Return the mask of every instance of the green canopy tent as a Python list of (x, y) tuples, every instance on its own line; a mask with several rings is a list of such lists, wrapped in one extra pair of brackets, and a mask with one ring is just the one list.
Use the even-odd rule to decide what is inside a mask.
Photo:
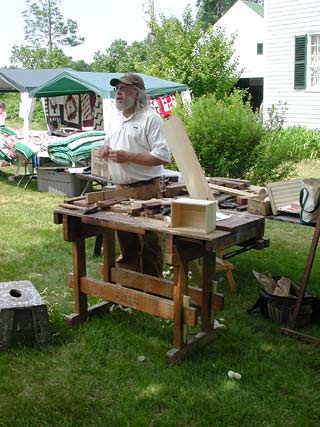
[(64, 71), (73, 71), (69, 68), (47, 69), (26, 70), (22, 69), (0, 68), (0, 92), (19, 92), (21, 97), (20, 116), (24, 121), (24, 129), (28, 130), (34, 107), (35, 99), (29, 98), (29, 92), (51, 80)]
[(73, 71), (69, 68), (47, 69), (30, 69), (26, 70), (22, 69), (0, 68), (0, 92), (21, 92), (19, 93), (29, 92), (51, 80), (61, 73), (65, 71)]
[[(40, 97), (60, 96), (60, 95), (88, 93), (88, 91), (92, 91), (98, 94), (103, 98), (114, 98), (114, 89), (110, 84), (111, 79), (119, 77), (124, 74), (122, 73), (90, 72), (80, 72), (68, 70), (61, 73), (37, 88), (31, 91), (30, 96), (39, 98)], [(144, 74), (138, 73), (143, 79), (146, 87), (146, 91), (149, 96), (154, 97), (170, 94), (187, 90), (187, 85), (173, 82)]]
[[(30, 97), (42, 98), (46, 98), (70, 95), (78, 95), (92, 92), (102, 97), (103, 109), (104, 129), (107, 125), (108, 119), (113, 108), (113, 101), (115, 96), (114, 89), (110, 84), (111, 79), (119, 77), (124, 73), (87, 72), (81, 72), (68, 70), (61, 73), (45, 83), (30, 92)], [(188, 90), (187, 85), (173, 82), (144, 74), (138, 73), (144, 80), (147, 94), (151, 97), (157, 97), (174, 94), (177, 92), (183, 92)]]

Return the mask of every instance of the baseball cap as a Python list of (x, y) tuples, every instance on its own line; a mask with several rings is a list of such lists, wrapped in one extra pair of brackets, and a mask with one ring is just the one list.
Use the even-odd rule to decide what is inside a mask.
[(145, 90), (145, 87), (143, 79), (138, 75), (134, 73), (125, 73), (124, 75), (118, 78), (115, 78), (111, 79), (110, 84), (111, 86), (115, 86), (120, 82), (121, 82), (128, 85), (134, 85), (143, 90)]

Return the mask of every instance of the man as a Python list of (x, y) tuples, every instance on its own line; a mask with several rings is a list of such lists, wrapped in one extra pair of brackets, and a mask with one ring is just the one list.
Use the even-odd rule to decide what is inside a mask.
[(6, 108), (6, 104), (4, 102), (0, 102), (0, 127), (5, 126), (5, 122), (7, 118), (7, 115), (5, 110)]
[[(100, 156), (108, 160), (109, 169), (112, 180), (118, 188), (131, 187), (136, 187), (140, 199), (161, 198), (160, 178), (163, 174), (163, 165), (170, 161), (170, 151), (166, 140), (161, 129), (162, 118), (151, 109), (146, 95), (144, 81), (139, 75), (132, 73), (126, 73), (121, 77), (110, 80), (110, 84), (115, 87), (115, 101), (118, 114), (107, 133), (104, 146), (100, 148)], [(155, 276), (162, 277), (162, 264), (163, 264), (161, 243), (158, 233), (148, 232), (143, 236), (126, 232), (117, 232), (121, 256), (117, 261), (119, 266)]]
[(54, 136), (63, 137), (67, 135), (63, 133), (63, 132), (58, 129), (58, 122), (55, 120), (51, 120), (53, 121), (50, 121), (48, 126), (49, 128), (47, 134), (50, 136)]

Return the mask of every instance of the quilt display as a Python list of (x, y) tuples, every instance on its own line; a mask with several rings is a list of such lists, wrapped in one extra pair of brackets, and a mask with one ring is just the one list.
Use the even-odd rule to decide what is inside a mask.
[(49, 144), (60, 138), (53, 136), (48, 136), (46, 132), (42, 131), (37, 131), (29, 132), (26, 134), (22, 132), (16, 132), (9, 128), (5, 129), (3, 127), (0, 133), (0, 159), (11, 163), (20, 158), (24, 160), (29, 160), (41, 152), (46, 152)]
[(19, 156), (24, 158), (28, 160), (37, 155), (38, 153), (47, 151), (49, 144), (60, 138), (55, 136), (50, 136), (43, 132), (29, 132), (28, 136), (23, 134), (17, 134), (15, 137), (16, 141), (14, 143), (14, 150)]
[(1, 126), (3, 127), (0, 127), (0, 159), (1, 161), (12, 162), (17, 158), (17, 155), (13, 147), (15, 140), (11, 138), (11, 136), (16, 135), (15, 131), (5, 126)]
[(168, 95), (151, 99), (150, 102), (152, 108), (160, 115), (164, 118), (168, 117), (171, 113), (172, 108), (175, 107), (176, 103), (176, 96), (177, 95), (173, 94), (172, 95)]
[(79, 129), (83, 127), (94, 127), (94, 116), (96, 97), (94, 93), (87, 94), (75, 95), (69, 95), (45, 98), (42, 98), (46, 119), (47, 122), (54, 120), (61, 124)]
[(101, 146), (104, 141), (106, 133), (103, 131), (88, 131), (86, 132), (78, 133), (65, 138), (60, 138), (56, 141), (52, 142), (48, 147), (48, 153), (51, 160), (64, 166), (76, 166), (74, 165), (87, 162), (91, 157), (91, 152), (92, 148)]

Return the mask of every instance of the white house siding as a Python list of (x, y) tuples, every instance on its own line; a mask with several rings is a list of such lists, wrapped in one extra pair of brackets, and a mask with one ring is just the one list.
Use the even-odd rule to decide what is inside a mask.
[(305, 126), (311, 128), (320, 128), (320, 92), (306, 89), (294, 90), (295, 36), (301, 36), (310, 33), (320, 33), (320, 0), (265, 0), (264, 5), (266, 32), (265, 52), (266, 66), (266, 70), (264, 82), (264, 117), (267, 118), (267, 111), (272, 105), (285, 104), (287, 109), (286, 118), (286, 126), (299, 125)]
[(241, 78), (259, 78), (264, 77), (265, 64), (264, 63), (264, 55), (257, 55), (257, 43), (264, 43), (264, 19), (241, 0), (237, 1), (217, 22), (214, 27), (220, 27), (229, 38), (232, 34), (236, 34), (236, 38), (234, 43), (235, 55), (234, 55), (239, 61), (239, 70), (241, 73)]

